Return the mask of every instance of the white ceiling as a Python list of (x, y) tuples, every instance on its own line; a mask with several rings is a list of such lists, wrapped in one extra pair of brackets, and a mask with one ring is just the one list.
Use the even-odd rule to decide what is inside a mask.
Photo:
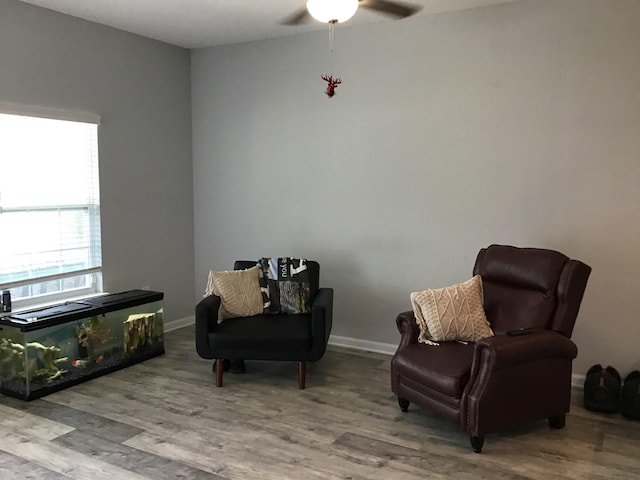
[[(28, 3), (186, 48), (196, 48), (251, 41), (323, 29), (327, 28), (325, 24), (314, 22), (306, 25), (293, 27), (279, 24), (285, 17), (305, 6), (306, 0), (20, 0)], [(424, 15), (510, 2), (516, 0), (400, 0), (405, 3), (424, 7), (417, 15)], [(342, 27), (379, 21), (395, 21), (388, 17), (361, 9)]]

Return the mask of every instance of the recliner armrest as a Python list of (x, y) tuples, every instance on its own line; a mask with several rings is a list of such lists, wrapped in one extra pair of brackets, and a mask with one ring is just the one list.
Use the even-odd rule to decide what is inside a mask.
[(396, 324), (401, 336), (401, 340), (397, 350), (398, 351), (410, 344), (414, 343), (418, 343), (419, 329), (413, 311), (406, 311), (399, 314), (396, 319)]
[(483, 339), (475, 343), (473, 361), (470, 376), (463, 397), (461, 424), (473, 435), (480, 436), (486, 433), (503, 429), (510, 425), (517, 425), (562, 414), (569, 411), (571, 363), (577, 354), (577, 348), (573, 342), (562, 334), (548, 330), (535, 330), (528, 334), (516, 336), (500, 335)]
[(481, 360), (491, 365), (494, 371), (499, 370), (504, 367), (512, 367), (542, 359), (561, 358), (572, 360), (577, 356), (577, 348), (573, 341), (563, 335), (553, 331), (540, 329), (525, 335), (512, 336), (506, 335), (499, 335), (482, 339), (476, 343), (474, 354), (474, 364)]
[(213, 358), (209, 346), (209, 333), (217, 327), (218, 312), (221, 300), (218, 296), (212, 295), (204, 298), (196, 305), (195, 316), (195, 336), (197, 353), (203, 358), (209, 359)]

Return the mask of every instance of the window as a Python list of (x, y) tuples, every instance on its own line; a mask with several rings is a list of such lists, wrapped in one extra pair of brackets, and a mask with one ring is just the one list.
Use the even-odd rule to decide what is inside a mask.
[(89, 121), (79, 121), (74, 114), (43, 112), (24, 114), (24, 109), (19, 107), (19, 112), (8, 111), (0, 103), (0, 290), (10, 289), (14, 308), (43, 303), (102, 291), (100, 216), (97, 137), (98, 119), (89, 115)]

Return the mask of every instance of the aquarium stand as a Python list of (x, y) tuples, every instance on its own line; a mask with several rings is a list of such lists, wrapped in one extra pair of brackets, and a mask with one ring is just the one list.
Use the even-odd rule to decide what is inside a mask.
[(43, 396), (165, 353), (163, 334), (163, 293), (144, 290), (131, 290), (123, 292), (101, 295), (17, 313), (0, 317), (0, 393), (27, 401)]

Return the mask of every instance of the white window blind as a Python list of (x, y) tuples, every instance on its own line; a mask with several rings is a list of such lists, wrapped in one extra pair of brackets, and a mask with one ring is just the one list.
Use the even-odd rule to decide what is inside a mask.
[(4, 113), (0, 111), (0, 289), (11, 289), (14, 305), (34, 303), (49, 299), (101, 291), (101, 250), (98, 151), (97, 142), (98, 124), (56, 119), (22, 115)]

